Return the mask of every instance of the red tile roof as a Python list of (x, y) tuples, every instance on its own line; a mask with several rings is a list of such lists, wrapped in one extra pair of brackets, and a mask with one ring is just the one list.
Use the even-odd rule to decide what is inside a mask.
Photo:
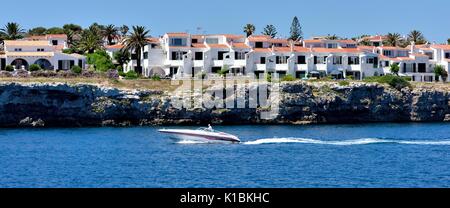
[(326, 53), (361, 53), (362, 51), (360, 49), (356, 48), (341, 48), (343, 49), (337, 48), (312, 48), (313, 52)]
[(253, 50), (254, 52), (265, 53), (271, 53), (272, 52), (271, 48), (254, 48)]
[(445, 50), (450, 50), (450, 45), (432, 45), (431, 47), (433, 48)]
[(182, 32), (174, 32), (170, 33), (168, 33), (166, 34), (170, 37), (188, 37), (189, 35), (188, 33)]
[(207, 46), (205, 44), (201, 43), (193, 43), (192, 46), (192, 48), (207, 48)]
[(244, 43), (232, 43), (232, 47), (234, 48), (238, 48), (249, 49), (252, 48)]
[(251, 42), (267, 42), (271, 40), (269, 39), (273, 39), (269, 36), (265, 35), (253, 35), (251, 36), (247, 39)]
[(223, 44), (209, 44), (207, 45), (211, 48), (229, 48), (227, 45)]
[(67, 39), (67, 35), (65, 34), (50, 34), (46, 35), (47, 40), (48, 39), (53, 38), (58, 38)]
[(105, 46), (105, 48), (110, 49), (122, 49), (124, 46), (120, 44), (115, 44), (117, 45), (109, 45)]

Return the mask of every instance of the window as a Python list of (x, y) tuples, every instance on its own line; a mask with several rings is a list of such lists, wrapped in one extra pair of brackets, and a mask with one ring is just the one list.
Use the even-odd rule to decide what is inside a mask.
[(351, 56), (353, 57), (348, 57), (348, 65), (359, 65), (360, 61), (359, 57)]
[(286, 56), (276, 56), (276, 64), (287, 64), (287, 59), (290, 57)]
[(170, 46), (186, 46), (186, 39), (178, 38), (174, 38), (170, 39)]
[(336, 65), (342, 65), (342, 56), (337, 56), (333, 57), (333, 64)]
[(434, 59), (434, 57), (433, 52), (427, 52), (424, 54), (428, 56), (430, 60), (433, 59)]
[(314, 64), (326, 64), (326, 62), (327, 56), (314, 56)]
[(418, 72), (421, 73), (425, 73), (426, 71), (426, 63), (418, 63)]
[(144, 52), (143, 54), (143, 58), (146, 59), (148, 59), (148, 52)]
[(235, 60), (245, 60), (245, 57), (246, 53), (244, 52), (235, 52)]
[(14, 48), (16, 49), (13, 51), (18, 52), (22, 51), (22, 48)]
[(218, 38), (206, 38), (206, 43), (209, 44), (218, 44), (219, 42)]
[(225, 51), (219, 51), (218, 54), (218, 60), (224, 60), (224, 58), (230, 58), (228, 57), (229, 56), (225, 57), (225, 54), (229, 52)]
[(337, 48), (337, 44), (335, 43), (328, 43), (327, 46), (327, 48)]
[(385, 67), (389, 67), (390, 66), (390, 62), (389, 61), (385, 61), (384, 64)]
[(172, 52), (172, 59), (170, 60), (183, 60), (183, 55), (187, 53), (188, 52), (175, 51), (177, 52)]
[(367, 63), (369, 64), (373, 64), (374, 62), (374, 58), (367, 58)]
[(297, 59), (297, 64), (306, 64), (306, 57), (304, 56), (298, 56)]
[(56, 46), (57, 44), (58, 46), (58, 40), (52, 40), (52, 45)]
[(273, 46), (278, 47), (283, 47), (283, 44), (281, 43), (274, 43)]
[(260, 64), (266, 64), (266, 57), (260, 57)]
[(192, 43), (198, 43), (198, 39), (192, 39)]
[(392, 51), (388, 50), (384, 50), (383, 53), (383, 55), (388, 57), (392, 57)]
[(445, 53), (445, 57), (446, 59), (450, 59), (450, 53)]
[(197, 60), (203, 60), (203, 52), (195, 52), (195, 56), (194, 59)]
[(39, 52), (43, 52), (45, 50), (42, 48), (38, 48), (37, 51)]
[(407, 57), (408, 55), (408, 51), (398, 51), (398, 57)]
[(347, 48), (357, 48), (357, 45), (355, 44), (347, 44)]
[(263, 48), (263, 42), (255, 42), (255, 48)]

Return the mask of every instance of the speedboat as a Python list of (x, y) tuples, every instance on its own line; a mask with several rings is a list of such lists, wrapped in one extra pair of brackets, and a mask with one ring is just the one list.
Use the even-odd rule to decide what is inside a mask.
[(200, 128), (196, 130), (180, 129), (165, 129), (157, 130), (161, 133), (169, 134), (171, 138), (176, 140), (183, 141), (189, 141), (207, 143), (231, 143), (233, 144), (241, 142), (239, 138), (233, 135), (227, 133), (216, 131), (210, 127), (208, 128)]

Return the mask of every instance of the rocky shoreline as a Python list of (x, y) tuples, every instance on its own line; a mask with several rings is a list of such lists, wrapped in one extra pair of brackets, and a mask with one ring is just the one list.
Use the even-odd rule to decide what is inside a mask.
[(430, 86), (418, 86), (411, 89), (405, 88), (400, 91), (384, 85), (369, 83), (352, 83), (348, 86), (340, 86), (336, 83), (312, 83), (299, 81), (280, 84), (279, 109), (279, 115), (270, 120), (261, 119), (260, 114), (265, 110), (260, 108), (224, 109), (179, 109), (173, 106), (174, 95), (166, 92), (147, 90), (123, 90), (87, 84), (67, 85), (69, 84), (5, 83), (0, 83), (0, 127), (8, 128), (23, 127), (72, 127), (95, 126), (178, 125), (203, 125), (208, 123), (229, 125), (240, 124), (311, 124), (344, 123), (395, 122), (450, 122), (450, 94), (449, 89)]

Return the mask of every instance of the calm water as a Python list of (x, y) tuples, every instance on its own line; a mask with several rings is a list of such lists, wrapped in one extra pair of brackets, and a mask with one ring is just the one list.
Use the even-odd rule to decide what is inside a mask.
[(245, 143), (238, 145), (189, 144), (175, 143), (156, 132), (157, 128), (103, 128), (24, 130), (0, 130), (0, 187), (244, 187), (450, 187), (450, 124), (369, 124), (363, 125), (286, 126), (239, 126), (216, 127), (218, 129), (238, 135)]

